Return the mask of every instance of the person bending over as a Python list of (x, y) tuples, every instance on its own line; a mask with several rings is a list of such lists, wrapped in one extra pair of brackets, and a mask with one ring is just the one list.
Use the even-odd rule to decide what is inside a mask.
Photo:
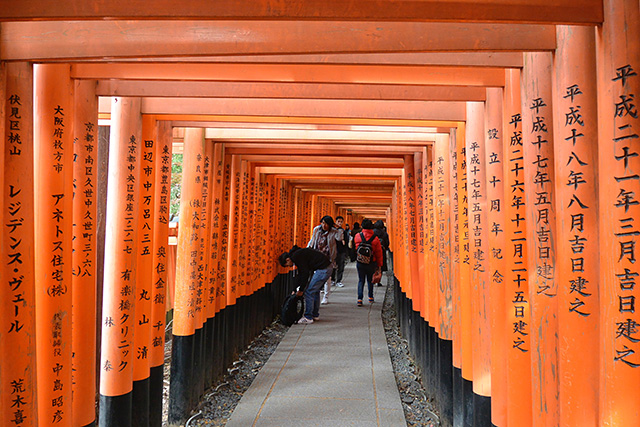
[[(297, 322), (300, 324), (310, 324), (319, 318), (320, 292), (322, 286), (330, 276), (332, 271), (331, 261), (328, 256), (317, 250), (309, 248), (300, 248), (294, 245), (289, 251), (280, 255), (279, 262), (283, 267), (291, 267), (295, 265), (299, 271), (296, 277), (296, 285), (298, 288), (297, 296), (304, 296), (305, 306), (304, 316)], [(308, 280), (311, 274), (311, 281)]]

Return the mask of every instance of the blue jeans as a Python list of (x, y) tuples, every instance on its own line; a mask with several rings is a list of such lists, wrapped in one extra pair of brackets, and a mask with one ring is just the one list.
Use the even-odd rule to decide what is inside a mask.
[(356, 265), (359, 279), (358, 284), (358, 300), (363, 300), (363, 291), (365, 280), (365, 278), (368, 283), (368, 294), (369, 298), (373, 298), (373, 288), (372, 279), (373, 275), (377, 268), (377, 264), (373, 263), (369, 264), (363, 264), (357, 261)]
[(305, 311), (304, 315), (308, 320), (319, 316), (320, 296), (320, 290), (324, 284), (331, 275), (333, 267), (329, 266), (327, 268), (314, 271), (314, 272), (310, 281), (304, 292), (305, 307)]

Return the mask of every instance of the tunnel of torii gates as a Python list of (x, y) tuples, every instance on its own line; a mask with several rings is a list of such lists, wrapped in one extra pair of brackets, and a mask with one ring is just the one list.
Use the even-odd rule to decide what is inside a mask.
[[(398, 320), (444, 425), (549, 426), (640, 426), (640, 320), (635, 308), (640, 200), (640, 124), (637, 97), (640, 93), (639, 0), (455, 2), (451, 1), (207, 1), (159, 2), (142, 7), (131, 2), (48, 2), (1, 2), (0, 37), (3, 146), (1, 258), (0, 414), (2, 426), (66, 425), (160, 426), (166, 327), (172, 321), (169, 425), (183, 423), (205, 390), (230, 367), (239, 353), (275, 316), (285, 294), (292, 290), (292, 272), (278, 266), (275, 258), (294, 244), (303, 246), (322, 215), (343, 215), (349, 225), (364, 218), (383, 219), (391, 235)], [(172, 153), (184, 153), (178, 228), (168, 226)]]

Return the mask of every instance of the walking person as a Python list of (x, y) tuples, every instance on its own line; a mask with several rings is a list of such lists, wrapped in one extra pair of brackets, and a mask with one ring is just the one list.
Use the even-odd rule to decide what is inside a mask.
[[(387, 262), (389, 246), (390, 246), (389, 236), (387, 232), (383, 220), (377, 220), (374, 224), (374, 234), (379, 238), (382, 248), (383, 259), (383, 263), (381, 271), (384, 272), (388, 271), (388, 260)], [(382, 282), (378, 282), (378, 286), (382, 286)]]
[[(338, 237), (338, 233), (334, 226), (334, 221), (332, 217), (328, 215), (322, 217), (320, 224), (313, 229), (312, 236), (307, 246), (309, 248), (315, 249), (327, 255), (330, 259), (332, 270), (336, 266), (335, 262), (337, 255), (337, 240), (342, 238)], [(324, 296), (321, 304), (327, 304), (331, 286), (330, 276), (324, 286)], [(319, 288), (317, 297), (320, 301), (320, 290)]]
[(335, 277), (332, 275), (337, 287), (341, 288), (345, 286), (342, 282), (344, 271), (347, 255), (349, 238), (350, 237), (346, 229), (342, 229), (342, 225), (345, 219), (341, 216), (336, 216), (336, 229), (340, 238), (336, 240), (337, 247), (336, 268), (334, 271)]
[[(278, 259), (280, 264), (284, 267), (291, 267), (295, 265), (297, 267), (296, 284), (298, 288), (297, 295), (304, 297), (305, 307), (304, 316), (297, 322), (300, 324), (312, 324), (319, 316), (319, 293), (322, 286), (330, 276), (332, 270), (331, 263), (327, 255), (319, 251), (309, 248), (300, 248), (294, 245), (289, 252), (284, 252)], [(310, 273), (312, 274), (310, 282), (309, 279)]]
[(356, 249), (354, 239), (357, 234), (362, 231), (358, 222), (354, 222), (354, 224), (353, 229), (350, 231), (351, 237), (348, 254), (349, 252), (349, 258), (351, 262), (355, 262), (356, 260)]
[(365, 280), (367, 281), (369, 302), (374, 303), (373, 286), (372, 279), (375, 272), (381, 270), (383, 263), (382, 247), (379, 239), (374, 233), (372, 220), (366, 219), (362, 220), (362, 231), (357, 234), (354, 238), (354, 245), (356, 248), (356, 264), (358, 275), (357, 306), (363, 306), (363, 293)]

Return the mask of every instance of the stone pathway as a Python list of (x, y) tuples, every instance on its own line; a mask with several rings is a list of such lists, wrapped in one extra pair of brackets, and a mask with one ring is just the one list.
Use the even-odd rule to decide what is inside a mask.
[(321, 305), (320, 320), (310, 325), (295, 325), (291, 327), (280, 344), (244, 395), (227, 423), (228, 427), (269, 426), (285, 427), (292, 426), (406, 426), (404, 415), (390, 359), (381, 317), (385, 287), (374, 287), (376, 303), (368, 304), (365, 287), (365, 302), (363, 307), (356, 307), (357, 274), (354, 263), (350, 263), (345, 270), (344, 288), (333, 287), (327, 305)]

